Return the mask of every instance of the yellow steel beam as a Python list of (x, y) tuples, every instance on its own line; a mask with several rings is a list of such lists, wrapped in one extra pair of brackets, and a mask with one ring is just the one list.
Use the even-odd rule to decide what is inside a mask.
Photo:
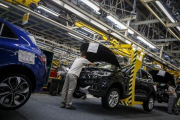
[(135, 101), (134, 103), (137, 105), (142, 105), (144, 103), (141, 101)]

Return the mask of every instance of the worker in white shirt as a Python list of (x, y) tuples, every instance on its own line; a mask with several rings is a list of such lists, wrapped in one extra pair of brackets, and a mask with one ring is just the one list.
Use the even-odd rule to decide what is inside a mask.
[(166, 85), (168, 85), (168, 90), (167, 94), (169, 95), (168, 106), (168, 111), (166, 111), (170, 114), (174, 113), (172, 112), (174, 109), (175, 114), (178, 115), (179, 113), (177, 106), (177, 96), (175, 90), (175, 88), (173, 88), (170, 82)]
[(66, 76), (65, 82), (62, 90), (62, 99), (60, 105), (61, 108), (64, 108), (73, 110), (77, 109), (73, 106), (72, 107), (72, 102), (73, 94), (76, 88), (77, 82), (77, 80), (81, 72), (83, 66), (89, 64), (94, 66), (97, 65), (91, 62), (86, 59), (87, 55), (86, 52), (82, 52), (81, 55), (81, 57), (76, 59), (73, 63), (71, 67)]

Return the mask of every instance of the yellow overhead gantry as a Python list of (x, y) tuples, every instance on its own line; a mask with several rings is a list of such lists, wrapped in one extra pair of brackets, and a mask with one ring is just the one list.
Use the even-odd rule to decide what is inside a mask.
[(20, 4), (30, 8), (33, 8), (34, 6), (34, 10), (38, 5), (38, 3), (41, 1), (39, 0), (6, 0), (4, 1), (10, 2), (16, 4)]
[(136, 74), (138, 70), (139, 70), (142, 65), (142, 61), (145, 54), (142, 49), (140, 50), (138, 50), (131, 45), (127, 44), (120, 44), (119, 41), (113, 38), (108, 39), (109, 37), (105, 33), (101, 32), (90, 26), (80, 21), (75, 21), (75, 26), (78, 26), (80, 28), (85, 27), (95, 32), (101, 36), (103, 40), (105, 40), (111, 43), (111, 45), (109, 46), (105, 46), (112, 50), (112, 52), (116, 55), (121, 55), (127, 57), (131, 59), (131, 69), (129, 85), (129, 97), (125, 99), (121, 99), (120, 102), (121, 104), (129, 106), (134, 106), (136, 104), (143, 104), (143, 102), (141, 101), (135, 101), (135, 84)]

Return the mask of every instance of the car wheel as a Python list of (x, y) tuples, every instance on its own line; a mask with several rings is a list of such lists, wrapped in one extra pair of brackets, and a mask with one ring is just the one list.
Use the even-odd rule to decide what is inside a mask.
[(143, 107), (145, 111), (151, 112), (154, 106), (154, 97), (151, 95), (148, 99), (148, 100), (143, 102)]
[(120, 95), (120, 93), (118, 89), (117, 88), (113, 88), (109, 90), (105, 97), (102, 97), (101, 103), (102, 101), (102, 106), (107, 109), (112, 109), (118, 106)]
[(11, 110), (16, 109), (22, 106), (26, 103), (29, 98), (31, 94), (32, 88), (31, 84), (28, 78), (22, 74), (18, 73), (14, 74), (12, 74), (6, 75), (1, 77), (0, 82), (0, 108), (6, 110)]
[(29, 7), (30, 7), (30, 9), (34, 11), (37, 7), (38, 6), (34, 3), (31, 3)]
[(82, 98), (85, 94), (86, 96), (86, 94), (79, 91), (75, 91), (73, 94), (73, 97), (76, 98)]

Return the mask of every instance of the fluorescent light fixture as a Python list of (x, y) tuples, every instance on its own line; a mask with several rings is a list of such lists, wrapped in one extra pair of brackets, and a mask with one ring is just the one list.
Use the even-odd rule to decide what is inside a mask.
[(128, 44), (131, 44), (131, 42), (127, 40), (124, 41)]
[(100, 15), (101, 13), (99, 11), (95, 11), (96, 14)]
[(101, 9), (99, 7), (90, 1), (88, 0), (81, 0), (84, 4), (85, 2), (85, 4), (93, 9), (95, 10), (93, 11), (99, 11)]
[(91, 23), (95, 25), (101, 29), (106, 30), (104, 31), (108, 31), (108, 29), (102, 25), (97, 22), (93, 20), (90, 20)]
[(143, 38), (139, 36), (137, 38), (144, 43), (150, 47), (154, 49), (155, 47), (156, 49), (156, 47), (152, 45)]
[(51, 0), (58, 4), (62, 6), (63, 6), (64, 3), (62, 1), (58, 0)]
[[(108, 29), (102, 25), (93, 20), (92, 20), (88, 17), (75, 9), (70, 6), (66, 4), (64, 4), (60, 1), (54, 0), (53, 1), (67, 9), (72, 12), (84, 19), (91, 22), (93, 24), (102, 29), (106, 31), (108, 31)], [(97, 11), (96, 10), (96, 12), (97, 12)]]
[(179, 26), (177, 27), (176, 27), (180, 32), (180, 26)]
[(78, 32), (83, 34), (87, 36), (88, 34), (83, 31), (79, 30), (77, 30)]
[(39, 6), (36, 8), (41, 9), (57, 17), (61, 14), (59, 14), (51, 10), (50, 9), (43, 6)]
[(95, 34), (95, 32), (91, 30), (86, 27), (84, 27), (80, 28), (92, 34)]
[(113, 22), (121, 29), (127, 29), (126, 26), (121, 23), (110, 15), (108, 15), (107, 18)]
[(129, 29), (128, 28), (128, 33), (133, 34), (134, 34), (134, 31), (133, 31)]
[(163, 5), (160, 1), (155, 1), (157, 5), (161, 8), (164, 13), (170, 20), (170, 21), (174, 23), (176, 21), (174, 19)]
[(83, 40), (84, 39), (71, 33), (67, 33), (70, 35), (79, 39)]
[[(109, 15), (108, 17), (107, 15), (107, 18), (117, 25), (120, 29), (127, 29), (127, 27), (121, 23), (116, 19)], [(134, 34), (134, 31), (133, 31), (129, 29), (128, 28), (128, 33), (133, 34)]]
[(8, 8), (10, 7), (2, 3), (0, 3), (0, 6), (2, 6), (6, 8)]

